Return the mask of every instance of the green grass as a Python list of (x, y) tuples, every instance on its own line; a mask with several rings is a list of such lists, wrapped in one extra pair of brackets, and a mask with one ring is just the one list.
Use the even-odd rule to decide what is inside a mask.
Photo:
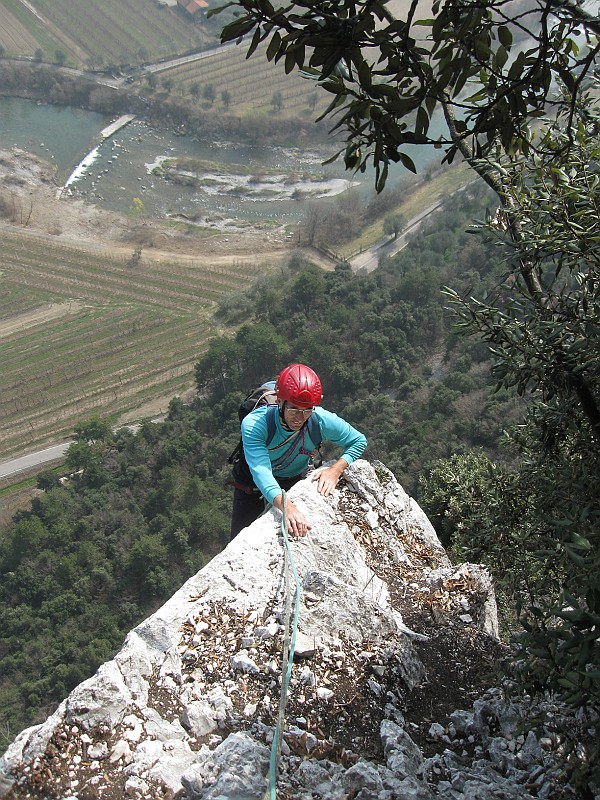
[(25, 489), (29, 489), (35, 487), (37, 483), (37, 476), (32, 476), (0, 488), (0, 497), (9, 497)]

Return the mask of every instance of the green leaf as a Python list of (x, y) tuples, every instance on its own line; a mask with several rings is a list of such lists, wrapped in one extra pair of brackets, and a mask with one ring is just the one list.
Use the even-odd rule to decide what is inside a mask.
[(497, 30), (498, 38), (503, 47), (507, 49), (510, 49), (513, 39), (511, 31), (509, 27), (505, 25), (500, 25)]
[(296, 58), (294, 52), (287, 51), (285, 58), (285, 63), (284, 68), (286, 74), (290, 74), (294, 70), (296, 66)]
[(504, 66), (508, 59), (508, 53), (504, 47), (499, 47), (496, 52), (495, 60), (497, 68), (501, 70), (503, 66)]
[(256, 28), (250, 45), (248, 50), (246, 54), (246, 59), (250, 58), (262, 40), (262, 36), (261, 33), (260, 28)]
[(225, 42), (243, 38), (248, 33), (256, 26), (254, 20), (245, 17), (232, 23), (225, 28), (223, 30), (221, 34), (221, 41)]
[(387, 180), (388, 174), (388, 167), (387, 163), (384, 163), (383, 167), (379, 173), (377, 177), (376, 184), (376, 190), (379, 194), (384, 188)]
[(357, 74), (360, 85), (367, 90), (370, 88), (372, 81), (372, 77), (371, 68), (364, 58), (362, 56), (354, 61), (357, 70)]
[(272, 36), (266, 51), (266, 56), (269, 61), (272, 61), (278, 54), (281, 46), (282, 40), (281, 36), (277, 30)]
[(429, 117), (426, 110), (423, 106), (419, 106), (416, 117), (415, 126), (415, 132), (419, 135), (426, 135), (428, 130), (429, 124)]
[(519, 52), (517, 55), (510, 68), (507, 76), (509, 80), (515, 80), (521, 76), (524, 70), (525, 65), (526, 61), (526, 54), (523, 52)]
[(399, 153), (399, 159), (404, 167), (415, 174), (417, 173), (416, 167), (413, 161), (407, 154), (403, 153)]
[(482, 38), (477, 38), (475, 41), (475, 54), (478, 60), (485, 62), (489, 60), (491, 53), (490, 47), (488, 42)]

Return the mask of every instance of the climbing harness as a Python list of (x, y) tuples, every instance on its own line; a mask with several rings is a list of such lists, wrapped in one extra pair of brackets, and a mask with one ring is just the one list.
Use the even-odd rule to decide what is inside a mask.
[[(300, 594), (300, 584), (291, 549), (287, 532), (287, 497), (284, 490), (283, 495), (283, 509), (281, 523), (284, 547), (285, 632), (284, 637), (281, 674), (282, 678), (278, 717), (274, 732), (271, 750), (268, 788), (264, 795), (262, 800), (276, 800), (276, 788), (277, 774), (281, 751), (281, 746), (287, 696), (291, 676), (298, 623)], [(291, 598), (290, 593), (290, 569), (294, 577), (295, 582), (294, 615), (292, 628), (290, 637)]]

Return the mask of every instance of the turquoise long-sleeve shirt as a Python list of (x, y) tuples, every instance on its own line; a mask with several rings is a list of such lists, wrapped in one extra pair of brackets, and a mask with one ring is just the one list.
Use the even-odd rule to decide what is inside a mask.
[[(250, 412), (242, 421), (241, 430), (245, 457), (256, 485), (267, 502), (272, 503), (274, 498), (282, 492), (274, 476), (283, 477), (294, 477), (301, 474), (308, 466), (310, 455), (316, 448), (316, 443), (311, 440), (306, 425), (290, 440), (291, 433), (282, 427), (279, 414), (275, 414), (276, 427), (274, 436), (267, 449), (266, 443), (268, 436), (266, 414), (269, 406), (262, 406)], [(361, 456), (367, 445), (366, 437), (339, 416), (320, 407), (316, 407), (312, 413), (317, 418), (322, 438), (344, 448), (341, 456), (349, 465)]]

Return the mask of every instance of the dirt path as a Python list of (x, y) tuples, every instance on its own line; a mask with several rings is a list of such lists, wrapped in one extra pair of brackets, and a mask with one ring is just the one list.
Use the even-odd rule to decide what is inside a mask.
[(74, 301), (68, 303), (44, 305), (27, 312), (12, 316), (6, 319), (0, 320), (0, 339), (13, 333), (66, 315), (78, 313), (82, 306), (78, 303)]

